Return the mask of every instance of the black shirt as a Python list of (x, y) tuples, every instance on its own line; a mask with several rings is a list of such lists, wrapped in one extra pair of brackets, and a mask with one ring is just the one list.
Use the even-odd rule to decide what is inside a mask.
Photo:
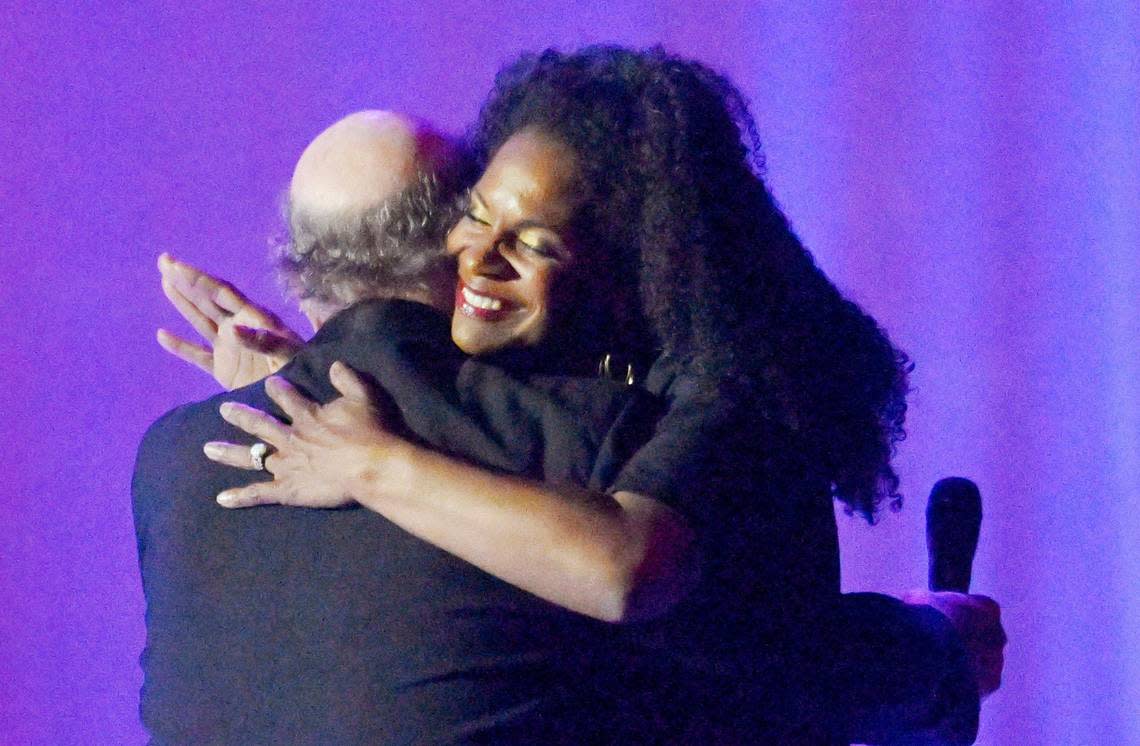
[[(140, 446), (133, 491), (141, 570), (147, 599), (147, 640), (141, 713), (156, 743), (345, 743), (580, 742), (586, 730), (604, 727), (609, 698), (602, 673), (611, 669), (615, 628), (538, 599), (405, 532), (376, 513), (362, 509), (323, 511), (273, 506), (230, 512), (215, 504), (218, 491), (266, 477), (208, 462), (200, 450), (205, 440), (251, 441), (219, 418), (217, 408), (222, 401), (240, 401), (278, 413), (258, 384), (174, 410), (152, 425)], [(446, 319), (422, 305), (392, 301), (359, 305), (331, 320), (282, 374), (320, 401), (336, 396), (327, 379), (328, 365), (337, 358), (384, 381), (413, 437), (495, 469), (559, 483), (583, 484), (595, 470), (593, 460), (616, 417), (642, 411), (637, 420), (653, 419), (656, 403), (641, 391), (599, 379), (573, 379), (506, 371), (464, 358), (450, 343)], [(621, 446), (611, 438), (605, 450), (619, 462)]]
[(870, 593), (840, 594), (838, 538), (828, 480), (807, 456), (795, 433), (765, 415), (766, 408), (738, 385), (694, 375), (668, 359), (657, 360), (645, 386), (666, 405), (645, 444), (623, 464), (610, 491), (624, 490), (653, 496), (681, 512), (696, 533), (702, 559), (702, 580), (677, 606), (659, 620), (628, 631), (633, 644), (652, 654), (636, 659), (647, 674), (645, 707), (670, 712), (669, 742), (818, 744), (857, 741), (880, 743), (972, 743), (977, 730), (978, 694), (959, 641), (948, 620), (932, 608), (907, 606), (890, 597)]

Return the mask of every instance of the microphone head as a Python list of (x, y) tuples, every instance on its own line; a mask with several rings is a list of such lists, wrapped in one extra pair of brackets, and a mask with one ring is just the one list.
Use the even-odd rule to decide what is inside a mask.
[(926, 513), (926, 527), (929, 563), (929, 586), (932, 591), (946, 591), (968, 592), (982, 515), (980, 491), (973, 481), (959, 477), (949, 477), (937, 482), (931, 492)]

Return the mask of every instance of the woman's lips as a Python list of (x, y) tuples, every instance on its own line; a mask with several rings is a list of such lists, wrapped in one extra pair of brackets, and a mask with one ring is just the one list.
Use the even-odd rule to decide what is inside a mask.
[(498, 320), (507, 316), (512, 309), (510, 303), (495, 297), (476, 292), (461, 282), (458, 282), (456, 292), (456, 307), (466, 316), (489, 321)]

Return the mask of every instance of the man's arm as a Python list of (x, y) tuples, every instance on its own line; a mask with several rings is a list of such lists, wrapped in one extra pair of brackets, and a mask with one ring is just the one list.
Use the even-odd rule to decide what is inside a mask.
[[(216, 490), (248, 483), (251, 473), (217, 468), (202, 455), (199, 440), (224, 435), (239, 437), (217, 415), (215, 405), (200, 403), (178, 407), (150, 425), (139, 446), (131, 488), (140, 574), (146, 601), (146, 647), (139, 661), (145, 678), (140, 697), (140, 716), (154, 741), (162, 743), (192, 742), (204, 733), (228, 733), (227, 713), (256, 705), (255, 696), (227, 680), (228, 662), (239, 662), (251, 631), (241, 614), (254, 605), (248, 599), (225, 592), (227, 572), (235, 557), (232, 533), (223, 529), (217, 519), (219, 511), (208, 497)], [(245, 399), (259, 404), (263, 397)], [(237, 613), (239, 623), (231, 623)]]

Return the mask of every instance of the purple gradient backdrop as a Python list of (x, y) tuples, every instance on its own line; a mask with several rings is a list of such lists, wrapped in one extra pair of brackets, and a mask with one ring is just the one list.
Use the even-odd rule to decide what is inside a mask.
[(823, 266), (880, 320), (917, 362), (909, 439), (898, 458), (909, 505), (871, 529), (840, 515), (846, 588), (898, 591), (925, 581), (922, 511), (925, 492), (938, 476), (958, 472), (979, 480), (988, 504), (974, 586), (1002, 600), (1011, 641), (1004, 688), (984, 706), (981, 744), (1140, 744), (1140, 456), (1140, 49), (1140, 12), (1134, 2), (937, 4), (726, 2), (709, 12), (679, 1), (443, 3), (276, 3), (271, 10), (237, 9), (218, 1), (176, 10), (155, 2), (50, 10), (19, 0), (0, 11), (0, 302), (11, 328), (0, 340), (0, 705), (3, 743), (141, 743), (136, 713), (143, 612), (129, 508), (129, 480), (136, 443), (149, 422), (174, 405), (213, 391), (205, 377), (167, 357), (153, 341), (153, 328), (174, 319), (159, 290), (153, 259), (163, 249), (228, 275), (260, 298), (278, 297), (263, 263), (279, 195), (306, 140), (344, 112), (377, 105), (420, 114), (458, 131), (472, 119), (497, 67), (523, 50), (604, 40), (640, 45), (658, 42), (721, 67), (749, 94), (765, 140), (773, 188)]

